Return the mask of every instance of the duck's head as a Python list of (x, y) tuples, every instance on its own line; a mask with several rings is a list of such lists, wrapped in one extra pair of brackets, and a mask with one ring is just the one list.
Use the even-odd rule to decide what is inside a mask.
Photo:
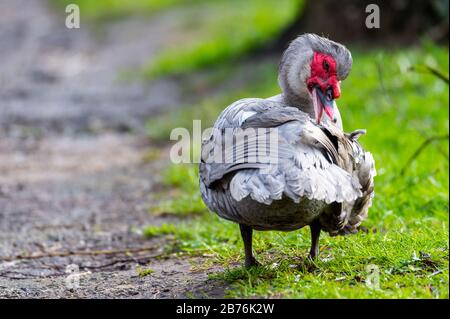
[(313, 109), (316, 122), (320, 123), (324, 111), (331, 121), (335, 121), (335, 100), (341, 95), (340, 82), (346, 78), (351, 70), (352, 62), (352, 57), (350, 52), (345, 46), (314, 34), (303, 34), (294, 40), (285, 51), (280, 62), (278, 80), (281, 87), (286, 98), (291, 104), (307, 112)]

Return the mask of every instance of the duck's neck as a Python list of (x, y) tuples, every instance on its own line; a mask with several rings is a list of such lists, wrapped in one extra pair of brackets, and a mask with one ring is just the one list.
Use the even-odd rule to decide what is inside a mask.
[(306, 113), (308, 113), (313, 119), (314, 117), (314, 108), (311, 99), (308, 97), (302, 97), (298, 95), (290, 94), (284, 92), (280, 94), (281, 101), (286, 104), (292, 107), (295, 107)]
[[(289, 106), (297, 108), (306, 113), (308, 113), (311, 118), (314, 119), (315, 115), (313, 103), (309, 97), (302, 97), (297, 95), (289, 94), (283, 92), (279, 95), (275, 97), (277, 100)], [(342, 130), (343, 126), (342, 121), (339, 110), (336, 105), (335, 112), (335, 118), (336, 120), (335, 125)], [(330, 122), (330, 119), (323, 112), (321, 122)]]

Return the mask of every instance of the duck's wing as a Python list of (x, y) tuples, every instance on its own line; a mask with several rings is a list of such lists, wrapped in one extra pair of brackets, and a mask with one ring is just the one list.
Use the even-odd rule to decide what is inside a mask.
[[(209, 139), (203, 142), (200, 169), (200, 178), (207, 187), (212, 187), (230, 173), (234, 174), (230, 183), (230, 192), (234, 199), (238, 201), (248, 196), (261, 203), (269, 204), (274, 200), (281, 199), (284, 194), (296, 202), (302, 197), (324, 201), (328, 203), (350, 201), (356, 200), (361, 194), (359, 181), (337, 165), (338, 152), (337, 147), (322, 129), (311, 121), (308, 115), (295, 108), (289, 107), (274, 101), (259, 99), (245, 99), (235, 103), (222, 112)], [(235, 137), (234, 143), (224, 143), (227, 134)], [(222, 162), (217, 162), (217, 150), (223, 150)], [(249, 133), (246, 139), (236, 138), (243, 132)], [(265, 156), (259, 156), (263, 148)]]

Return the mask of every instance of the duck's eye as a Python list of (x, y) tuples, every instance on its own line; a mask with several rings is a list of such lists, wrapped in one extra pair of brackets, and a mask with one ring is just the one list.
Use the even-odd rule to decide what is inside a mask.
[(329, 71), (329, 67), (330, 67), (328, 62), (326, 61), (328, 60), (323, 60), (323, 69), (327, 72)]

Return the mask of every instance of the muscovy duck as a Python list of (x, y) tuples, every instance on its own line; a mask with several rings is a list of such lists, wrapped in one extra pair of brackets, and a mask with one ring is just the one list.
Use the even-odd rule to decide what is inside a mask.
[[(361, 129), (347, 135), (342, 130), (342, 121), (334, 101), (340, 94), (340, 81), (348, 75), (352, 61), (350, 53), (344, 46), (313, 34), (305, 34), (293, 41), (283, 55), (279, 70), (279, 82), (283, 92), (279, 95), (268, 99), (253, 98), (240, 100), (227, 107), (218, 118), (210, 135), (202, 144), (201, 162), (199, 168), (201, 196), (207, 207), (221, 217), (239, 224), (245, 251), (245, 266), (249, 267), (258, 264), (252, 253), (252, 230), (270, 230), (291, 231), (310, 225), (312, 241), (309, 258), (315, 259), (319, 251), (318, 240), (322, 229), (333, 235), (354, 233), (365, 218), (373, 196), (375, 170), (373, 156), (362, 149), (356, 138), (365, 132)], [(231, 137), (231, 143), (224, 142)]]

